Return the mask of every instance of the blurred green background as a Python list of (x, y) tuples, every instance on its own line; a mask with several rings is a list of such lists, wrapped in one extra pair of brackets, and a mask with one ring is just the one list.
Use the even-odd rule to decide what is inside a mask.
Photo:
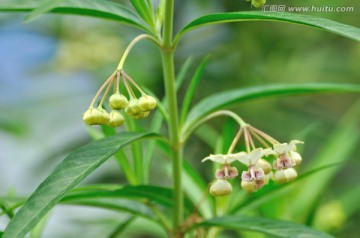
[[(44, 16), (28, 24), (20, 23), (25, 14), (0, 13), (0, 195), (14, 194), (24, 196), (30, 194), (58, 162), (72, 150), (90, 141), (81, 115), (87, 108), (98, 88), (116, 66), (125, 47), (139, 32), (113, 22), (84, 17), (51, 15)], [(249, 214), (257, 213), (264, 216), (290, 220), (311, 225), (340, 237), (360, 237), (360, 189), (359, 182), (360, 158), (358, 154), (360, 110), (358, 94), (324, 94), (272, 98), (244, 103), (233, 109), (246, 121), (285, 142), (291, 139), (305, 140), (305, 145), (301, 146), (304, 162), (299, 171), (307, 171), (328, 164), (342, 162), (336, 166), (322, 171), (288, 188), (291, 196), (276, 197), (255, 208), (249, 208)], [(267, 84), (313, 82), (329, 82), (358, 83), (360, 75), (360, 44), (343, 37), (303, 26), (269, 22), (244, 22), (207, 27), (190, 33), (181, 41), (176, 57), (177, 71), (189, 56), (193, 56), (193, 62), (179, 95), (180, 103), (196, 67), (204, 57), (211, 56), (196, 94), (196, 102), (213, 93), (235, 88)], [(62, 206), (55, 209), (43, 237), (75, 237), (81, 230), (84, 237), (100, 237), (114, 225), (116, 220), (126, 216), (95, 209)], [(153, 91), (159, 98), (163, 96), (162, 72), (159, 54), (152, 43), (142, 42), (132, 51), (125, 65), (126, 71), (136, 80)], [(184, 0), (176, 2), (175, 28), (179, 28), (197, 16), (222, 11), (256, 10), (243, 0)], [(214, 151), (209, 145), (215, 140), (203, 141), (213, 131), (220, 133), (226, 120), (222, 118), (211, 121), (206, 128), (201, 128), (198, 136), (193, 136), (186, 147), (185, 157), (201, 172), (209, 183), (213, 178), (209, 165), (201, 165), (200, 160)], [(268, 0), (267, 4), (279, 4), (289, 6), (354, 6), (354, 12), (318, 12), (306, 13), (360, 27), (360, 1), (292, 1)], [(87, 179), (84, 183), (124, 182), (123, 177), (114, 162), (110, 161)], [(154, 161), (151, 182), (160, 185), (169, 185), (171, 180), (164, 179), (165, 169), (157, 165), (165, 160), (161, 152)], [(127, 237), (159, 237), (157, 228), (142, 224)], [(0, 230), (8, 223), (6, 217), (0, 217)], [(148, 127), (150, 121), (142, 120), (143, 127)], [(255, 237), (254, 234), (243, 234), (244, 237)], [(127, 1), (118, 1), (128, 5)]]

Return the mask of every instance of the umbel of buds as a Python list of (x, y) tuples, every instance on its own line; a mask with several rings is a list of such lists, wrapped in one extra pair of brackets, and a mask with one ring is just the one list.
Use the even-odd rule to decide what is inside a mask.
[[(221, 154), (211, 155), (203, 159), (202, 162), (209, 160), (222, 165), (215, 173), (216, 181), (211, 184), (210, 189), (210, 193), (214, 196), (222, 196), (230, 194), (233, 190), (231, 185), (227, 180), (232, 179), (238, 176), (238, 169), (232, 163), (239, 162), (248, 168), (241, 173), (241, 187), (246, 191), (251, 193), (260, 189), (272, 180), (277, 183), (284, 183), (292, 181), (297, 177), (297, 173), (294, 167), (300, 164), (302, 159), (300, 154), (296, 150), (296, 144), (304, 143), (298, 140), (294, 140), (289, 143), (280, 143), (272, 137), (248, 124), (244, 124), (235, 137), (229, 149), (227, 154)], [(242, 151), (235, 153), (232, 152), (240, 138), (243, 132), (244, 135), (246, 151)], [(255, 142), (252, 138), (253, 137), (266, 148), (256, 147)]]
[[(90, 105), (89, 109), (83, 114), (83, 120), (89, 125), (108, 125), (112, 127), (118, 127), (123, 125), (125, 121), (124, 116), (119, 112), (122, 110), (129, 116), (135, 119), (145, 118), (149, 116), (150, 112), (156, 108), (157, 103), (155, 98), (146, 94), (134, 80), (122, 70), (117, 70), (108, 78), (98, 91)], [(108, 105), (111, 110), (110, 114), (106, 109), (103, 108), (103, 104), (111, 88), (114, 88), (114, 93), (108, 98)], [(129, 99), (124, 95), (120, 93), (120, 81), (122, 81), (129, 97)], [(94, 105), (97, 99), (105, 88), (105, 91), (99, 104), (95, 109)], [(141, 95), (138, 99), (133, 88), (134, 86)]]

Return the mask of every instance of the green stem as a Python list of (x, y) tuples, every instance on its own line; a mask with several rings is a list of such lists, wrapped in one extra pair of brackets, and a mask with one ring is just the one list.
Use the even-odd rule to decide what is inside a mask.
[(182, 223), (183, 219), (183, 203), (182, 180), (182, 151), (180, 143), (179, 134), (178, 109), (175, 88), (174, 61), (174, 56), (173, 52), (163, 51), (162, 54), (162, 58), (165, 88), (165, 92), (167, 100), (168, 111), (169, 115), (169, 131), (170, 141), (172, 148), (172, 165), (173, 187), (173, 227), (174, 237), (176, 237)]
[(124, 53), (123, 54), (121, 59), (118, 65), (117, 70), (117, 71), (121, 71), (123, 68), (123, 66), (128, 55), (133, 47), (140, 41), (144, 39), (148, 39), (152, 41), (157, 45), (160, 46), (158, 40), (151, 36), (146, 34), (141, 34), (132, 40), (131, 42), (127, 47)]
[(207, 121), (216, 117), (221, 116), (227, 116), (231, 117), (239, 124), (241, 128), (246, 127), (246, 122), (236, 114), (230, 111), (226, 110), (220, 110), (210, 114), (198, 121), (192, 124), (187, 124), (182, 128), (182, 132), (181, 141), (183, 144), (193, 132), (200, 126)]
[(180, 142), (178, 111), (175, 82), (174, 61), (174, 49), (172, 45), (173, 21), (174, 0), (165, 0), (165, 12), (163, 33), (162, 58), (163, 69), (165, 89), (165, 94), (167, 99), (167, 103), (169, 115), (169, 135), (172, 148), (172, 165), (173, 187), (173, 237), (184, 237), (181, 233), (181, 227), (183, 220), (183, 202), (182, 179), (182, 150)]

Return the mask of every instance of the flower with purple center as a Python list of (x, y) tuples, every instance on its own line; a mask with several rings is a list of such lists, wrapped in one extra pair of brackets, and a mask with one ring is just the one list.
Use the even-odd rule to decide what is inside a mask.
[(265, 174), (263, 169), (261, 167), (257, 167), (255, 166), (256, 164), (263, 156), (268, 155), (273, 153), (272, 149), (267, 149), (257, 148), (248, 153), (244, 152), (240, 152), (235, 154), (229, 155), (230, 157), (235, 159), (239, 161), (241, 163), (247, 166), (248, 166), (248, 171), (243, 171), (242, 176), (242, 180), (245, 181), (262, 180)]
[(274, 163), (273, 165), (275, 169), (279, 170), (284, 169), (291, 168), (301, 163), (302, 158), (301, 158), (300, 154), (296, 152), (296, 144), (300, 144), (299, 143), (303, 144), (303, 142), (298, 140), (293, 140), (289, 143), (277, 144), (272, 145), (274, 146), (274, 151), (278, 157)]
[(219, 169), (217, 169), (215, 174), (216, 178), (221, 179), (231, 179), (236, 177), (237, 175), (238, 177), (238, 171), (236, 167), (231, 167), (230, 164), (236, 160), (234, 158), (230, 158), (229, 156), (221, 154), (217, 154), (215, 155), (211, 155), (203, 159), (202, 162), (209, 160), (213, 161), (214, 162), (222, 164), (222, 167)]

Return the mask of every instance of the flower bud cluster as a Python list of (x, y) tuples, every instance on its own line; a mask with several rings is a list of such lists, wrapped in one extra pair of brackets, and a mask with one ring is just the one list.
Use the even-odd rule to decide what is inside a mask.
[[(302, 159), (300, 154), (296, 152), (296, 144), (303, 143), (302, 141), (294, 140), (289, 143), (280, 143), (271, 137), (255, 128), (254, 128), (249, 125), (245, 126), (249, 128), (244, 129), (247, 152), (243, 151), (236, 153), (232, 153), (211, 155), (203, 159), (202, 162), (209, 160), (222, 165), (215, 173), (216, 181), (211, 184), (210, 189), (210, 193), (214, 196), (222, 196), (230, 194), (233, 190), (232, 185), (227, 181), (238, 176), (238, 171), (237, 167), (233, 166), (233, 162), (238, 162), (246, 166), (248, 168), (241, 173), (241, 187), (246, 191), (251, 193), (260, 189), (272, 180), (278, 183), (284, 183), (292, 181), (297, 177), (297, 171), (293, 168), (300, 164)], [(251, 137), (251, 134), (255, 134), (256, 136), (263, 144), (268, 146), (268, 148), (256, 147), (254, 142)], [(273, 144), (270, 147), (265, 141), (266, 140)]]
[[(125, 121), (124, 116), (119, 112), (122, 110), (129, 116), (135, 119), (147, 118), (151, 111), (155, 109), (157, 104), (156, 99), (146, 94), (133, 79), (122, 70), (120, 71), (116, 71), (103, 85), (99, 90), (88, 110), (83, 114), (83, 121), (90, 125), (108, 125), (112, 127), (118, 127), (123, 125)], [(108, 98), (108, 105), (111, 110), (110, 112), (103, 108), (102, 105), (111, 87), (114, 87), (114, 93)], [(129, 100), (125, 95), (121, 94), (119, 89), (121, 77), (129, 96)], [(105, 87), (107, 87), (98, 107), (94, 108), (94, 103), (101, 92)], [(142, 94), (138, 99), (130, 83)]]

